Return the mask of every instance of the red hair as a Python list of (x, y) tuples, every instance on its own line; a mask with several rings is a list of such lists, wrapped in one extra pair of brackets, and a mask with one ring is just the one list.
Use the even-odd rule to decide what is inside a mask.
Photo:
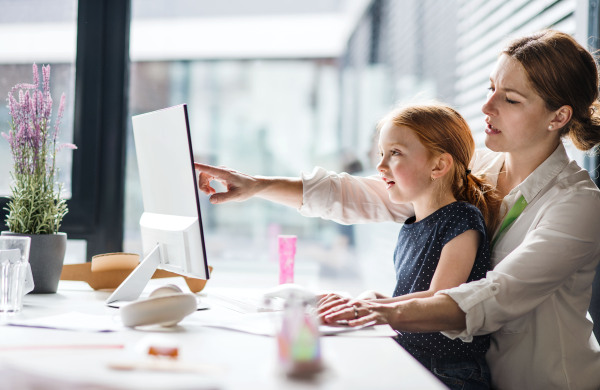
[(420, 141), (429, 151), (434, 156), (446, 153), (452, 155), (453, 163), (447, 175), (446, 182), (455, 199), (473, 204), (481, 211), (487, 226), (488, 238), (491, 238), (499, 219), (499, 209), (501, 200), (494, 188), (483, 176), (470, 173), (468, 167), (475, 150), (475, 144), (469, 126), (461, 115), (454, 109), (446, 105), (436, 103), (430, 104), (413, 105), (395, 109), (380, 122), (379, 129), (385, 122), (390, 122), (395, 126), (402, 126), (410, 128), (416, 135)]

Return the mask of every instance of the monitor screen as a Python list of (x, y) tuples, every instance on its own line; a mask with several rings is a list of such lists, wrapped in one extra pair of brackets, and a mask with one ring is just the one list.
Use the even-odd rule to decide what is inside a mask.
[(157, 267), (186, 276), (207, 280), (209, 276), (197, 184), (187, 110), (187, 106), (183, 104), (131, 117), (133, 129), (144, 209), (140, 222), (143, 252), (143, 259), (140, 264), (111, 296), (108, 301), (137, 299)]

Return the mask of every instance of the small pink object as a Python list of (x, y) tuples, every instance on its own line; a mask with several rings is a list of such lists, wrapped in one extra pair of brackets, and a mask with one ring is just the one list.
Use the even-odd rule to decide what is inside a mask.
[(294, 275), (294, 262), (296, 250), (296, 245), (297, 237), (294, 235), (278, 235), (279, 251), (279, 284), (289, 283), (293, 283)]

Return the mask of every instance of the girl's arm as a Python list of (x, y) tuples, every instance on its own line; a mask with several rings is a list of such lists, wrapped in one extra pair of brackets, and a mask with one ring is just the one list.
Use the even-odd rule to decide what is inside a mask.
[[(347, 321), (348, 326), (358, 326), (373, 322), (380, 324), (389, 324), (393, 329), (410, 332), (432, 332), (453, 330), (458, 331), (466, 328), (466, 315), (452, 298), (442, 293), (431, 297), (411, 299), (389, 303), (381, 303), (373, 300), (353, 301), (341, 298), (325, 322), (324, 315), (320, 315), (322, 322), (334, 324), (338, 321)], [(360, 318), (355, 319), (355, 306)]]
[(428, 290), (416, 292), (386, 299), (377, 299), (376, 302), (383, 303), (390, 303), (407, 300), (415, 298), (422, 298), (431, 297), (438, 291), (455, 287), (467, 281), (473, 267), (479, 245), (481, 238), (481, 234), (474, 230), (469, 230), (457, 236), (450, 241), (443, 247), (437, 267)]
[[(444, 245), (429, 289), (425, 291), (416, 292), (392, 298), (369, 300), (371, 309), (379, 305), (388, 305), (417, 298), (426, 298), (431, 297), (438, 291), (458, 286), (467, 281), (473, 267), (482, 234), (475, 230), (468, 230), (454, 238)], [(363, 301), (361, 300), (330, 299), (321, 301), (319, 307), (323, 323), (334, 323), (345, 317), (347, 313), (342, 310)], [(395, 311), (382, 311), (377, 320), (381, 323), (388, 323), (393, 326)], [(354, 315), (353, 307), (350, 314)], [(391, 316), (386, 320), (385, 315)]]

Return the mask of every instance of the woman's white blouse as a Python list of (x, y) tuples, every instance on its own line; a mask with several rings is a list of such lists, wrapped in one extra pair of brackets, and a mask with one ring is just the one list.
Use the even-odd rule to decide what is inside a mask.
[[(528, 203), (527, 207), (495, 244), (492, 254), (493, 269), (484, 279), (439, 292), (451, 296), (466, 314), (467, 328), (460, 332), (443, 332), (450, 337), (470, 341), (473, 335), (493, 333), (491, 347), (487, 355), (495, 389), (600, 389), (600, 347), (592, 332), (593, 324), (586, 316), (591, 295), (591, 286), (600, 257), (600, 193), (586, 171), (568, 159), (562, 143), (551, 156), (503, 199), (502, 213), (506, 211), (523, 195)], [(344, 174), (336, 174), (317, 168), (312, 174), (303, 176), (304, 192), (303, 204), (299, 210), (303, 215), (322, 217), (344, 223), (360, 223), (378, 221), (403, 221), (413, 213), (410, 205), (396, 205), (390, 202), (383, 181), (377, 177), (359, 178)], [(504, 161), (503, 153), (483, 151), (476, 154), (471, 169), (476, 173), (484, 172), (494, 184)]]

